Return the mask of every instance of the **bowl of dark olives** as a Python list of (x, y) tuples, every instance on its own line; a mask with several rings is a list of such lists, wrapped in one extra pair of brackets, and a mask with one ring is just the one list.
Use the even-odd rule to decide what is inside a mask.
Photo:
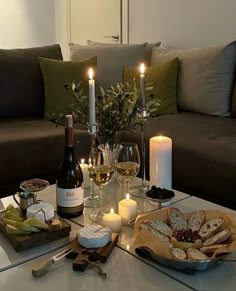
[(149, 200), (151, 204), (157, 204), (168, 205), (175, 195), (174, 191), (163, 188), (157, 187), (154, 184), (148, 192), (147, 190), (146, 195)]

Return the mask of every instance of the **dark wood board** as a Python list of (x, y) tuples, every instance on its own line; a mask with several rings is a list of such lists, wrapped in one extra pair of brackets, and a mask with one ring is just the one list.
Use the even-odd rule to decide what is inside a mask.
[[(37, 246), (56, 240), (66, 237), (70, 234), (71, 229), (71, 225), (67, 222), (64, 220), (60, 218), (62, 225), (61, 229), (57, 230), (42, 230), (42, 231), (29, 234), (25, 235), (17, 235), (9, 234), (6, 229), (5, 225), (0, 217), (0, 229), (5, 235), (11, 243), (16, 251), (18, 252)], [(50, 222), (48, 222), (49, 227), (50, 229)]]
[(82, 260), (84, 259), (84, 258), (94, 262), (99, 261), (103, 263), (105, 263), (109, 257), (116, 244), (118, 240), (118, 234), (113, 232), (112, 237), (112, 241), (110, 241), (107, 245), (102, 248), (99, 248), (100, 252), (99, 254), (94, 253), (90, 253), (89, 250), (87, 252), (86, 249), (78, 243), (78, 241), (77, 236), (72, 242), (72, 246), (73, 252), (66, 256), (69, 258), (74, 259), (72, 267), (73, 267), (73, 270), (78, 271), (85, 271), (88, 265), (89, 264)]

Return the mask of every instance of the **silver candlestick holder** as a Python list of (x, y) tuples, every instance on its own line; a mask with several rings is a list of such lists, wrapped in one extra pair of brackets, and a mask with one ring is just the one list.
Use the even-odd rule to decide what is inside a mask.
[(93, 166), (93, 164), (95, 157), (96, 144), (97, 132), (97, 125), (96, 123), (94, 124), (88, 124), (88, 131), (90, 135), (91, 139), (91, 146), (89, 158), (89, 163), (88, 167), (90, 182), (89, 192), (89, 196), (85, 198), (84, 199), (84, 206), (87, 207), (94, 208), (99, 201), (100, 197), (99, 195), (95, 194), (95, 191), (94, 182), (90, 172), (90, 170)]
[(141, 127), (141, 172), (142, 178), (141, 185), (134, 186), (130, 188), (130, 191), (131, 195), (142, 198), (146, 198), (146, 192), (149, 188), (146, 181), (146, 151), (145, 132), (145, 127), (149, 113), (146, 107), (142, 107), (139, 111), (139, 115)]

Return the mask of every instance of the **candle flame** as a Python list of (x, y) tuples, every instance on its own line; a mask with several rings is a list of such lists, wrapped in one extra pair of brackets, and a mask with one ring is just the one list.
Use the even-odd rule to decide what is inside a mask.
[(88, 75), (89, 75), (89, 79), (92, 80), (94, 75), (93, 69), (91, 68), (89, 68)]
[(81, 159), (81, 164), (84, 164), (85, 163), (85, 159)]
[(112, 214), (114, 213), (114, 209), (112, 207), (110, 210), (111, 215)]
[(145, 68), (145, 67), (144, 63), (141, 63), (140, 68), (140, 73), (143, 74), (144, 74)]
[(130, 194), (128, 192), (126, 195), (126, 199), (130, 199)]

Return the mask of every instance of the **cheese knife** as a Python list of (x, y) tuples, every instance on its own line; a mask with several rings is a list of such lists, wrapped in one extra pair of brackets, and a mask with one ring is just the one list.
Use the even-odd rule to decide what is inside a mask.
[(36, 266), (33, 267), (32, 271), (32, 275), (35, 277), (40, 277), (44, 275), (54, 263), (60, 260), (67, 255), (73, 251), (74, 250), (70, 247), (57, 254), (53, 256), (49, 259), (44, 261), (39, 262)]

